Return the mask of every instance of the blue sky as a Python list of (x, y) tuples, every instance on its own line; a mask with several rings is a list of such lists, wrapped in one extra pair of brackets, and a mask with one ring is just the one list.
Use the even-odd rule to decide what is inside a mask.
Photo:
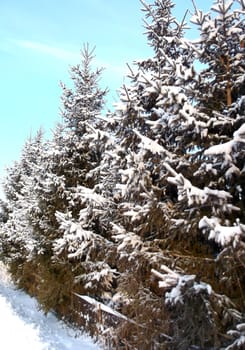
[[(60, 98), (61, 92), (59, 81), (69, 82), (69, 65), (79, 63), (80, 51), (84, 43), (89, 43), (91, 47), (96, 46), (96, 66), (105, 67), (103, 76), (102, 85), (110, 88), (109, 102), (117, 99), (116, 89), (123, 83), (123, 76), (127, 73), (126, 63), (130, 63), (135, 59), (148, 57), (151, 52), (144, 35), (142, 8), (139, 0), (43, 0), (39, 1), (27, 0), (0, 0), (0, 60), (0, 94), (1, 98), (0, 109), (1, 126), (0, 131), (0, 176), (2, 175), (6, 166), (18, 159), (22, 147), (27, 138), (41, 127), (47, 131), (51, 130), (59, 119)], [(181, 17), (187, 8), (192, 8), (191, 0), (176, 0), (176, 16)], [(196, 4), (205, 11), (212, 1), (197, 0)], [(145, 1), (151, 4), (151, 0)]]

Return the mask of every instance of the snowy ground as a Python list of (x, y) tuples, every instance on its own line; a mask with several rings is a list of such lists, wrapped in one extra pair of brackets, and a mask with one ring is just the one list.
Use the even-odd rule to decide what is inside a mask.
[(4, 266), (0, 263), (0, 348), (3, 350), (15, 350), (13, 349), (23, 350), (99, 350), (100, 348), (92, 342), (90, 338), (83, 336), (76, 336), (75, 332), (56, 319), (50, 312), (46, 317), (39, 309), (35, 300), (24, 293), (15, 289)]

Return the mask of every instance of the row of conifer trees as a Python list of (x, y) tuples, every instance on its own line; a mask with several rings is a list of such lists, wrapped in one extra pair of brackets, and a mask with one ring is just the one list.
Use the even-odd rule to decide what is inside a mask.
[(188, 30), (185, 17), (179, 24), (172, 12), (174, 5), (171, 0), (155, 0), (151, 5), (142, 1), (148, 45), (152, 48), (152, 57), (136, 62), (130, 67), (128, 84), (121, 88), (118, 102), (113, 111), (104, 112), (107, 91), (100, 88), (101, 69), (93, 69), (93, 50), (84, 45), (81, 64), (71, 67), (72, 89), (62, 83), (62, 120), (56, 127), (51, 138), (45, 140), (41, 131), (26, 142), (19, 160), (9, 167), (4, 184), (5, 200), (1, 202), (1, 254), (18, 286), (37, 298), (45, 311), (53, 310), (60, 316), (99, 337), (107, 349), (220, 349), (233, 350), (245, 347), (245, 90), (245, 49), (244, 0), (215, 0), (210, 11), (206, 14), (194, 6), (190, 23), (199, 29), (198, 41), (187, 40)]

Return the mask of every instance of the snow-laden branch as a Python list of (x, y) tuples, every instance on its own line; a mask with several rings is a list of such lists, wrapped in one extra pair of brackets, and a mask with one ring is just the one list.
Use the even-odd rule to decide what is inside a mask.
[(117, 269), (112, 269), (106, 262), (102, 261), (97, 261), (96, 263), (92, 263), (92, 265), (90, 261), (85, 261), (83, 264), (83, 268), (84, 272), (81, 274), (75, 277), (75, 283), (81, 283), (81, 281), (83, 285), (86, 290), (93, 291), (99, 287), (100, 290), (111, 290), (113, 281), (119, 273), (115, 270)]
[(180, 173), (178, 173), (168, 164), (164, 162), (164, 167), (174, 176), (168, 177), (168, 181), (173, 184), (177, 186), (178, 190), (178, 201), (187, 200), (188, 206), (199, 205), (203, 206), (204, 205), (218, 205), (223, 211), (230, 212), (233, 210), (238, 210), (240, 209), (227, 202), (232, 198), (231, 193), (221, 190), (215, 190), (208, 187), (201, 189), (194, 185)]
[(160, 279), (159, 284), (159, 288), (164, 288), (168, 289), (168, 288), (176, 286), (179, 280), (180, 276), (180, 274), (175, 272), (170, 269), (165, 265), (161, 265), (161, 269), (165, 271), (165, 274), (159, 272), (154, 269), (151, 270), (152, 273), (159, 279)]
[[(72, 219), (72, 213), (66, 213), (56, 212), (56, 218), (60, 226), (60, 230), (63, 231), (63, 236), (54, 240), (53, 244), (53, 248), (54, 254), (59, 255), (63, 252), (67, 250), (67, 255), (69, 259), (78, 258), (82, 256), (86, 253), (90, 246), (93, 246), (95, 241), (100, 241), (103, 239), (97, 235), (91, 230), (87, 226), (87, 208), (80, 211), (80, 220), (79, 222)], [(84, 212), (82, 218), (81, 212)]]
[(162, 288), (167, 291), (165, 294), (165, 300), (166, 304), (175, 304), (184, 302), (184, 296), (187, 289), (189, 289), (193, 295), (198, 293), (204, 291), (208, 294), (212, 294), (212, 290), (211, 286), (205, 283), (201, 282), (198, 283), (195, 281), (196, 277), (195, 275), (185, 275), (178, 272), (172, 270), (165, 265), (161, 265), (161, 269), (165, 273), (161, 273), (152, 268), (151, 272), (159, 279), (158, 285), (159, 283), (159, 288)]
[(227, 332), (228, 336), (232, 337), (234, 339), (232, 344), (228, 346), (225, 350), (231, 350), (244, 349), (245, 347), (245, 323), (240, 323), (236, 325), (236, 329), (235, 330), (231, 330)]
[(140, 236), (134, 233), (129, 231), (129, 232), (124, 229), (123, 227), (116, 224), (112, 222), (111, 224), (113, 233), (112, 237), (118, 244), (117, 251), (122, 253), (124, 254), (126, 250), (127, 247), (129, 247), (134, 251), (140, 250), (143, 246), (143, 242)]
[(205, 216), (200, 220), (199, 224), (199, 228), (204, 231), (209, 230), (209, 239), (214, 241), (219, 244), (223, 247), (231, 244), (235, 248), (240, 240), (245, 238), (245, 225), (242, 224), (238, 221), (235, 225), (231, 226), (224, 226), (220, 225), (219, 221), (217, 218), (213, 217), (214, 218), (209, 218)]
[(225, 143), (217, 145), (215, 145), (205, 150), (204, 154), (210, 156), (219, 155), (223, 155), (227, 161), (232, 161), (232, 155), (231, 157), (232, 152), (236, 149), (237, 143), (244, 143), (245, 145), (245, 122), (239, 129), (235, 131), (233, 135), (233, 139)]
[(73, 199), (77, 199), (79, 198), (83, 204), (88, 203), (92, 203), (93, 205), (94, 206), (104, 208), (105, 205), (108, 204), (109, 199), (108, 199), (101, 195), (95, 192), (95, 190), (84, 186), (78, 186), (76, 187), (76, 191), (73, 195)]
[(157, 154), (161, 155), (162, 154), (169, 157), (170, 158), (172, 158), (172, 154), (163, 147), (162, 146), (158, 144), (158, 142), (151, 139), (141, 134), (135, 129), (134, 128), (134, 132), (141, 140), (141, 142), (140, 146), (144, 149), (148, 150), (153, 154)]

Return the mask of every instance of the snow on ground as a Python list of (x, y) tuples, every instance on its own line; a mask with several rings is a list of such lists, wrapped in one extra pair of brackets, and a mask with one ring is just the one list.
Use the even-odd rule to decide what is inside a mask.
[(79, 335), (73, 330), (60, 321), (50, 312), (46, 317), (39, 309), (36, 301), (23, 292), (15, 289), (8, 274), (4, 266), (0, 261), (0, 348), (3, 350), (14, 350), (12, 349), (24, 350), (100, 350), (99, 346), (94, 344), (90, 338), (83, 335)]

